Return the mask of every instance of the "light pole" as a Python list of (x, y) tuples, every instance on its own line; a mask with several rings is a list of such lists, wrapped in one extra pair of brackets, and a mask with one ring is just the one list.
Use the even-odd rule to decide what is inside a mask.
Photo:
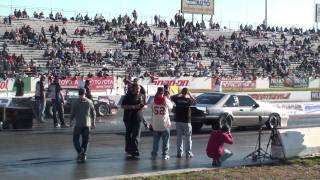
[(315, 30), (317, 30), (316, 24), (317, 24), (318, 19), (317, 18), (317, 10), (316, 1), (314, 0), (313, 4), (314, 12), (313, 25)]
[(267, 29), (268, 23), (267, 18), (267, 14), (268, 10), (267, 12), (268, 5), (267, 1), (269, 0), (265, 0), (265, 22), (264, 23)]

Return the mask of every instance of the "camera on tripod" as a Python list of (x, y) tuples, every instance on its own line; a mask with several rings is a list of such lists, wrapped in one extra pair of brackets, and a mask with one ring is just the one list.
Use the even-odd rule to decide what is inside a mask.
[[(265, 160), (266, 159), (271, 159), (272, 157), (272, 156), (268, 151), (269, 147), (273, 140), (274, 141), (277, 134), (277, 130), (280, 124), (280, 122), (278, 118), (276, 118), (276, 116), (270, 118), (269, 121), (269, 127), (271, 128), (271, 132), (265, 151), (261, 146), (261, 142), (262, 128), (264, 125), (263, 120), (261, 116), (259, 116), (259, 125), (260, 125), (258, 134), (258, 138), (256, 146), (254, 151), (245, 157), (245, 159), (251, 158), (253, 162), (254, 161), (260, 160), (260, 164), (261, 163), (261, 159)], [(283, 155), (284, 155), (283, 149), (282, 151)]]

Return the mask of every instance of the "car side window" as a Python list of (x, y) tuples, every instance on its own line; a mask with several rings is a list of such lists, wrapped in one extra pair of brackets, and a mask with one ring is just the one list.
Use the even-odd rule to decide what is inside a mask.
[(238, 105), (239, 105), (237, 101), (238, 101), (238, 100), (237, 96), (232, 95), (232, 96), (229, 97), (229, 98), (224, 105), (224, 107), (238, 107)]
[(239, 100), (239, 106), (245, 107), (243, 106), (250, 107), (252, 106), (257, 103), (250, 97), (248, 96), (238, 96)]

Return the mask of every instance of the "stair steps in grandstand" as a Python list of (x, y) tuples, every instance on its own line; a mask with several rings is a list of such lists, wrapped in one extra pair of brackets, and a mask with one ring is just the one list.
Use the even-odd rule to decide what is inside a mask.
[[(89, 36), (78, 36), (74, 35), (74, 31), (78, 26), (80, 29), (84, 28), (88, 30), (92, 33), (96, 31), (94, 26), (86, 25), (79, 22), (69, 21), (65, 24), (47, 19), (40, 20), (31, 18), (32, 19), (21, 19), (12, 21), (12, 25), (0, 25), (0, 35), (3, 35), (6, 30), (10, 31), (12, 29), (19, 28), (24, 25), (29, 25), (37, 32), (41, 32), (41, 27), (45, 28), (47, 38), (50, 39), (51, 35), (48, 30), (51, 25), (58, 25), (61, 32), (62, 26), (66, 28), (68, 35), (61, 38), (66, 39), (70, 42), (74, 39), (77, 40), (81, 40), (85, 45), (87, 51), (99, 51), (104, 54), (110, 48), (113, 52), (117, 49), (121, 49), (124, 55), (131, 53), (134, 57), (131, 63), (136, 63), (138, 55), (138, 50), (129, 50), (123, 49), (121, 43), (117, 44), (111, 40), (107, 40), (110, 33), (106, 33), (104, 37), (96, 34)], [(9, 53), (14, 53), (17, 55), (23, 54), (27, 62), (32, 59), (35, 60), (40, 67), (46, 67), (46, 63), (49, 59), (43, 57), (44, 50), (39, 50), (28, 46), (12, 44), (11, 41), (0, 39), (0, 45), (7, 41), (8, 45)], [(232, 67), (232, 63), (224, 62), (223, 59), (216, 57), (212, 58), (204, 57), (204, 53), (207, 48), (203, 46), (201, 47), (190, 51), (190, 53), (195, 52), (200, 52), (204, 58), (200, 61), (203, 66), (211, 67), (210, 66), (213, 59), (216, 63), (219, 59), (221, 63), (221, 70), (227, 74), (234, 74), (234, 71)], [(222, 35), (226, 37), (226, 44), (230, 44), (233, 42), (230, 40), (231, 34), (235, 31), (231, 30), (206, 30), (208, 29), (202, 31), (207, 37), (216, 39)], [(267, 33), (267, 38), (258, 38), (245, 34), (246, 39), (249, 40), (248, 46), (252, 46), (258, 44), (264, 44), (268, 45), (272, 39), (272, 33)], [(80, 64), (80, 68), (82, 70), (86, 72), (99, 70), (100, 66), (91, 67), (85, 62)], [(103, 66), (112, 69), (115, 74), (122, 73), (123, 75), (127, 67), (119, 68), (115, 68), (111, 63), (107, 63)], [(170, 28), (169, 38), (174, 38), (177, 34), (180, 28)], [(161, 31), (165, 34), (165, 28), (159, 28), (154, 26), (150, 26), (151, 32), (155, 31), (158, 35)], [(191, 72), (197, 71), (197, 67), (189, 62), (188, 61), (186, 69)], [(280, 47), (284, 42), (280, 39), (280, 33), (276, 33), (277, 38), (273, 41)], [(269, 57), (271, 57), (275, 49), (275, 47), (268, 46), (269, 50)], [(147, 43), (152, 43), (152, 36), (144, 38)], [(290, 68), (295, 68), (299, 66), (299, 62), (291, 64)], [(286, 56), (294, 55), (294, 51), (291, 50), (286, 52)], [(160, 66), (158, 69), (165, 70), (165, 66)], [(290, 40), (293, 36), (286, 35), (287, 39)], [(319, 45), (316, 41), (313, 50)], [(216, 52), (214, 50), (212, 54), (216, 56)], [(302, 38), (295, 36), (298, 40)], [(146, 70), (143, 66), (141, 69)], [(56, 37), (60, 37), (59, 33)], [(249, 64), (249, 60), (245, 60)], [(122, 30), (125, 27), (121, 27)], [(141, 40), (141, 37), (137, 38)]]

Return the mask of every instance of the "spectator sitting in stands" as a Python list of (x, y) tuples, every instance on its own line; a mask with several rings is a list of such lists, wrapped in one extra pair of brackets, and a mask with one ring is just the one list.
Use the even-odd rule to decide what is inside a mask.
[(62, 36), (63, 35), (66, 35), (67, 37), (67, 32), (64, 26), (61, 31)]
[(24, 9), (22, 13), (22, 18), (29, 18), (27, 14), (26, 9)]
[(80, 30), (79, 27), (77, 27), (74, 32), (74, 35), (79, 35), (80, 34)]
[(52, 10), (49, 15), (49, 19), (54, 20), (55, 20), (53, 15)]
[(39, 16), (37, 12), (35, 10), (33, 14), (34, 18), (39, 18)]

